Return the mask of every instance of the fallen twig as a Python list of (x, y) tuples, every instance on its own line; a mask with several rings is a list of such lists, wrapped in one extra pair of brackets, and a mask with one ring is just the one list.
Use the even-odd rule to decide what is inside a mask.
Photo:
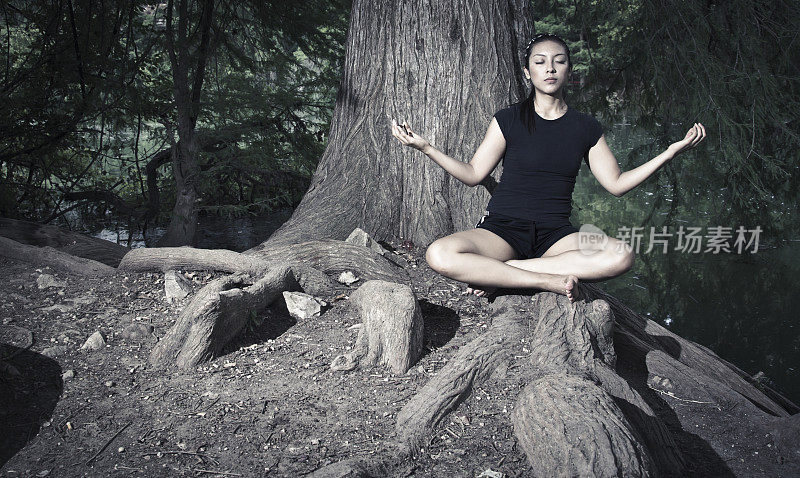
[(242, 476), (241, 474), (228, 472), (218, 471), (212, 470), (198, 469), (194, 468), (196, 469), (192, 469), (192, 471), (197, 472), (213, 474), (216, 474), (228, 476)]
[(100, 450), (85, 463), (87, 466), (101, 454), (120, 433), (133, 423), (129, 422), (118, 430), (100, 449)]

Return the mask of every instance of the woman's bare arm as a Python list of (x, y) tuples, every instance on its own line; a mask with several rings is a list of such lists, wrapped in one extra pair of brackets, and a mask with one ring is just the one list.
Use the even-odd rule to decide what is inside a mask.
[(480, 183), (495, 167), (505, 151), (506, 143), (496, 119), (492, 118), (484, 138), (470, 162), (466, 163), (455, 159), (438, 150), (417, 134), (413, 132), (408, 124), (404, 123), (409, 134), (393, 121), (392, 127), (393, 135), (405, 144), (423, 152), (454, 177), (468, 186), (474, 186)]
[(689, 131), (683, 140), (672, 144), (662, 153), (636, 168), (622, 173), (615, 157), (609, 147), (603, 134), (594, 147), (589, 150), (588, 159), (591, 171), (600, 184), (614, 196), (620, 197), (643, 182), (655, 172), (680, 153), (693, 148), (705, 138), (705, 131), (702, 124), (696, 123)]

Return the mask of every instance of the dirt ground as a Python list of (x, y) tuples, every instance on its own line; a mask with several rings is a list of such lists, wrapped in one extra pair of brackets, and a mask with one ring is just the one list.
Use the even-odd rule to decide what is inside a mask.
[[(381, 455), (392, 436), (398, 411), (448, 360), (459, 347), (487, 329), (490, 312), (487, 299), (463, 295), (465, 285), (437, 275), (424, 262), (424, 249), (387, 244), (406, 259), (425, 321), (425, 357), (405, 375), (397, 376), (381, 368), (336, 373), (329, 368), (332, 359), (354, 345), (359, 320), (345, 300), (337, 301), (319, 317), (297, 322), (289, 315), (282, 300), (256, 321), (219, 357), (193, 370), (161, 372), (148, 367), (147, 357), (158, 337), (163, 337), (192, 296), (172, 305), (165, 300), (163, 273), (122, 274), (106, 279), (88, 279), (0, 258), (0, 315), (3, 324), (32, 331), (34, 345), (9, 359), (0, 374), (0, 467), (1, 476), (301, 476), (326, 465), (354, 456)], [(517, 444), (510, 420), (518, 392), (526, 383), (525, 366), (475, 388), (469, 398), (440, 425), (417, 457), (393, 467), (390, 476), (501, 477), (536, 476)], [(776, 446), (772, 436), (737, 413), (641, 390), (672, 431), (689, 464), (688, 476), (800, 476), (800, 466)], [(219, 273), (184, 271), (197, 291)], [(95, 351), (80, 350), (87, 338), (99, 331), (107, 343)], [(43, 274), (53, 274), (56, 283), (40, 290), (37, 280)]]

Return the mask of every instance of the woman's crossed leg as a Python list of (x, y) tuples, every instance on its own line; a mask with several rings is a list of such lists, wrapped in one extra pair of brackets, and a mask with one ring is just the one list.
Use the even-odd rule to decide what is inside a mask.
[(511, 288), (536, 288), (566, 295), (572, 301), (582, 298), (578, 277), (574, 275), (544, 273), (531, 271), (509, 265), (505, 261), (513, 260), (517, 254), (507, 242), (492, 232), (482, 228), (477, 228), (458, 232), (436, 240), (427, 248), (426, 259), (431, 268), (443, 275), (452, 279), (487, 288), (495, 286)]

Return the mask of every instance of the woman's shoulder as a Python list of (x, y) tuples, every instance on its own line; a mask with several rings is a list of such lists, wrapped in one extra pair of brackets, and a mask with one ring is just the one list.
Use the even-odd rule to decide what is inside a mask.
[(583, 121), (590, 122), (598, 122), (597, 118), (592, 114), (584, 111), (573, 108), (571, 108), (576, 117)]
[(499, 108), (495, 114), (498, 115), (512, 115), (516, 114), (520, 107), (520, 103), (512, 103), (514, 104), (507, 105)]

